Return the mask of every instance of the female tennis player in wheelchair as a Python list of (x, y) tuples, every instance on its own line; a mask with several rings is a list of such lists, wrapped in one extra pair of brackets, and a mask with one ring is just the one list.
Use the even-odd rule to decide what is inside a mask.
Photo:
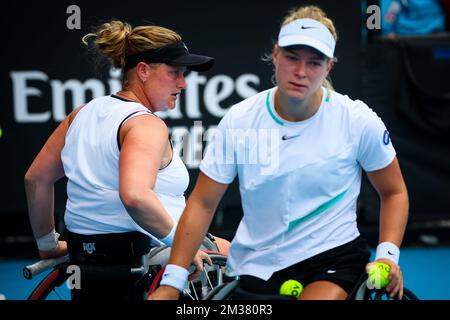
[(216, 208), (228, 185), (238, 176), (244, 214), (230, 247), (226, 271), (228, 276), (239, 276), (238, 287), (247, 292), (258, 294), (279, 295), (287, 281), (297, 281), (305, 286), (299, 299), (346, 299), (358, 282), (363, 271), (371, 266), (369, 248), (357, 229), (356, 203), (360, 190), (362, 170), (366, 172), (369, 179), (380, 197), (380, 232), (375, 261), (390, 265), (389, 282), (386, 290), (390, 297), (403, 298), (403, 280), (399, 262), (400, 248), (408, 216), (408, 197), (406, 188), (389, 134), (381, 119), (362, 101), (354, 100), (333, 90), (326, 79), (335, 62), (334, 52), (337, 36), (333, 23), (319, 7), (309, 6), (292, 10), (284, 20), (271, 56), (275, 70), (276, 86), (255, 95), (231, 107), (218, 126), (214, 140), (201, 163), (199, 177), (178, 225), (169, 264), (160, 286), (149, 299), (176, 299), (187, 277), (186, 271), (212, 220)]
[[(177, 221), (186, 204), (184, 194), (189, 182), (189, 176), (186, 168), (168, 138), (168, 127), (153, 112), (173, 109), (181, 92), (186, 86), (184, 75), (186, 70), (205, 71), (212, 67), (214, 58), (191, 54), (177, 33), (169, 29), (154, 25), (133, 27), (120, 21), (111, 21), (99, 27), (97, 31), (84, 37), (85, 44), (92, 44), (96, 52), (112, 61), (114, 67), (121, 69), (123, 74), (123, 89), (116, 94), (96, 98), (76, 109), (66, 117), (52, 134), (31, 165), (25, 176), (25, 185), (31, 224), (41, 259), (63, 256), (68, 252), (71, 264), (81, 267), (81, 288), (72, 289), (72, 299), (106, 299), (112, 296), (116, 299), (143, 299), (143, 293), (133, 285), (137, 279), (129, 271), (141, 267), (150, 248), (150, 237), (153, 245), (171, 245)], [(59, 235), (55, 230), (53, 211), (54, 183), (64, 176), (68, 178), (67, 192), (68, 197), (64, 219), (68, 232), (68, 241), (59, 241)], [(196, 277), (203, 269), (203, 259), (209, 260), (208, 255), (200, 251), (191, 259), (198, 269), (191, 276)], [(226, 241), (215, 238), (222, 244), (226, 247)]]

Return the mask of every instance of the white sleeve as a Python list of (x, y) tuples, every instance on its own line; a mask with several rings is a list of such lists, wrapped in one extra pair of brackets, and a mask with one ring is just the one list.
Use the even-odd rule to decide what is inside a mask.
[(356, 133), (359, 138), (358, 152), (357, 159), (364, 171), (369, 172), (381, 169), (387, 167), (393, 160), (396, 154), (389, 133), (380, 117), (373, 111), (369, 107), (365, 106), (364, 110), (359, 118), (358, 132)]
[(231, 110), (229, 110), (225, 116), (224, 116), (215, 130), (212, 138), (206, 149), (204, 157), (200, 164), (200, 170), (206, 175), (217, 182), (225, 184), (229, 184), (233, 181), (237, 174), (237, 170), (233, 135), (231, 119)]

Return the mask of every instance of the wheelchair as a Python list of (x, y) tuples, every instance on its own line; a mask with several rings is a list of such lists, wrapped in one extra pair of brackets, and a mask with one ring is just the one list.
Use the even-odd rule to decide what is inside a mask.
[[(227, 257), (219, 252), (219, 250), (211, 235), (207, 235), (200, 249), (208, 254), (212, 262), (211, 266), (206, 264), (204, 266), (204, 270), (197, 279), (187, 282), (181, 296), (180, 300), (203, 300), (210, 291), (219, 286), (232, 280), (224, 274), (224, 270), (226, 263)], [(156, 247), (151, 250), (148, 255), (148, 270), (154, 275), (148, 291), (147, 298), (159, 287), (160, 282), (165, 266), (168, 262), (170, 256), (171, 248), (163, 246), (164, 247)]]
[[(62, 299), (58, 292), (64, 290), (62, 287), (68, 280), (71, 275), (69, 271), (70, 264), (68, 255), (59, 258), (43, 260), (23, 268), (23, 276), (27, 279), (32, 279), (37, 275), (50, 269), (51, 270), (39, 283), (28, 297), (27, 300), (44, 300), (48, 298), (51, 293), (55, 293), (58, 298)], [(205, 239), (201, 247), (202, 250), (208, 253), (212, 261), (212, 266), (206, 265), (201, 275), (196, 279), (187, 283), (182, 295), (181, 299), (185, 300), (203, 300), (208, 293), (214, 288), (228, 281), (225, 276), (223, 270), (226, 263), (226, 257), (218, 252), (218, 247), (214, 241), (214, 237), (208, 234)], [(168, 262), (171, 248), (166, 246), (151, 248), (150, 252), (144, 256), (142, 266), (138, 268), (131, 268), (131, 270), (116, 269), (115, 267), (109, 267), (107, 272), (113, 276), (120, 273), (123, 277), (124, 270), (128, 276), (129, 275), (137, 276), (137, 280), (133, 286), (144, 293), (142, 299), (151, 294), (158, 286), (165, 266)], [(88, 272), (83, 269), (82, 272)]]
[[(296, 300), (295, 297), (279, 295), (258, 294), (244, 290), (238, 287), (238, 279), (236, 279), (227, 283), (222, 283), (213, 289), (205, 296), (204, 300)], [(347, 300), (391, 300), (384, 289), (368, 289), (367, 282), (368, 277), (366, 273), (363, 273), (353, 291), (347, 298)], [(412, 291), (405, 287), (402, 300), (420, 300)]]
[[(387, 293), (384, 289), (370, 289), (367, 284), (368, 277), (365, 272), (361, 277), (357, 285), (353, 291), (346, 300), (391, 300)], [(403, 289), (403, 295), (402, 300), (420, 300), (412, 291), (405, 287)]]

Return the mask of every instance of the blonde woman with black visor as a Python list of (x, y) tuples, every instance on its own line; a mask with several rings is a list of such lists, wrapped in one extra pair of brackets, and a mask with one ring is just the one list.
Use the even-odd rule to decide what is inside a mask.
[[(284, 20), (272, 54), (275, 71), (276, 87), (261, 92), (231, 107), (218, 126), (214, 142), (202, 161), (198, 181), (178, 225), (171, 257), (163, 284), (153, 295), (152, 299), (175, 299), (187, 274), (186, 270), (212, 219), (215, 210), (228, 185), (238, 176), (244, 214), (230, 248), (226, 272), (231, 276), (239, 276), (239, 287), (255, 294), (277, 294), (285, 281), (293, 278), (305, 287), (298, 299), (346, 299), (369, 264), (370, 252), (357, 227), (356, 204), (360, 189), (362, 171), (365, 171), (370, 181), (379, 194), (381, 203), (379, 244), (376, 251), (375, 261), (387, 263), (391, 268), (387, 290), (390, 296), (402, 297), (403, 281), (399, 263), (400, 248), (408, 216), (408, 196), (393, 146), (386, 128), (381, 119), (362, 101), (354, 100), (331, 89), (326, 80), (335, 62), (334, 52), (337, 36), (333, 23), (319, 7), (308, 6), (292, 10)], [(245, 143), (247, 137), (241, 133), (253, 132), (258, 139)], [(254, 155), (265, 149), (265, 160)]]
[[(86, 35), (82, 40), (87, 44), (92, 44), (95, 51), (110, 60), (114, 67), (121, 69), (123, 74), (123, 89), (115, 94), (96, 98), (69, 114), (55, 130), (31, 165), (25, 177), (25, 184), (31, 225), (42, 259), (61, 256), (69, 252), (69, 263), (93, 269), (98, 268), (103, 271), (89, 278), (84, 271), (81, 275), (81, 288), (72, 290), (72, 299), (143, 299), (143, 290), (132, 286), (136, 278), (127, 277), (121, 279), (104, 276), (116, 266), (124, 266), (128, 269), (143, 266), (142, 258), (150, 250), (150, 245), (171, 245), (178, 220), (186, 204), (184, 194), (189, 182), (188, 172), (179, 155), (174, 151), (170, 142), (168, 129), (164, 122), (152, 113), (173, 109), (180, 94), (186, 87), (185, 70), (206, 71), (215, 63), (213, 58), (190, 53), (178, 33), (172, 30), (154, 25), (132, 27), (124, 22), (114, 20), (100, 26), (95, 33)], [(53, 212), (53, 195), (54, 183), (64, 176), (68, 178), (67, 191), (68, 197), (64, 218), (68, 233), (68, 242), (60, 241), (55, 228)], [(206, 254), (200, 251), (191, 259), (197, 267), (191, 278), (196, 277), (203, 269), (203, 259), (211, 262)]]

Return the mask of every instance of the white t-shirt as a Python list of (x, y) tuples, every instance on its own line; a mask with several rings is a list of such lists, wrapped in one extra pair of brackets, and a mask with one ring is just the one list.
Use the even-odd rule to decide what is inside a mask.
[[(148, 234), (145, 230), (135, 223), (126, 210), (119, 196), (119, 160), (120, 152), (118, 144), (118, 132), (119, 126), (135, 116), (152, 113), (139, 103), (132, 102), (113, 95), (94, 99), (80, 110), (68, 129), (65, 140), (65, 145), (61, 154), (65, 174), (68, 178), (67, 189), (68, 198), (66, 203), (65, 222), (69, 231), (81, 234), (121, 233), (131, 231), (139, 231)], [(171, 216), (177, 222), (185, 206), (185, 199), (184, 194), (189, 182), (189, 176), (186, 168), (178, 154), (174, 151), (172, 160), (169, 165), (159, 171), (154, 188), (155, 192), (165, 208)], [(160, 243), (156, 238), (150, 235), (155, 242)]]
[(394, 160), (395, 152), (386, 129), (380, 118), (365, 103), (325, 89), (319, 110), (311, 118), (298, 122), (289, 122), (278, 116), (274, 108), (274, 95), (276, 87), (257, 94), (233, 106), (219, 123), (214, 140), (210, 145), (200, 165), (201, 172), (219, 183), (230, 184), (238, 174), (244, 214), (230, 248), (227, 269), (229, 275), (251, 275), (267, 280), (275, 272), (325, 251), (351, 241), (359, 235), (356, 220), (356, 203), (361, 183), (361, 169), (372, 171), (384, 168)]

